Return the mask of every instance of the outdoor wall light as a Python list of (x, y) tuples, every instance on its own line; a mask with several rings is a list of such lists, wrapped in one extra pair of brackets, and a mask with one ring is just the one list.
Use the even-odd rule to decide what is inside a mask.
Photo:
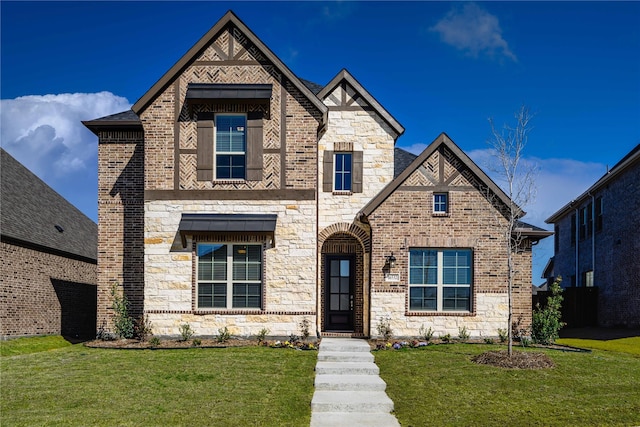
[(395, 267), (396, 258), (395, 257), (392, 251), (391, 255), (385, 257), (386, 261), (385, 265), (391, 268)]

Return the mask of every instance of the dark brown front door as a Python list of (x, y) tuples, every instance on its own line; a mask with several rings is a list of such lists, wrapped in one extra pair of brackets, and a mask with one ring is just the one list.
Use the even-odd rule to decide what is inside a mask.
[(354, 327), (354, 318), (353, 313), (354, 303), (353, 282), (355, 267), (355, 260), (353, 256), (344, 255), (326, 256), (325, 300), (325, 308), (326, 330), (345, 331), (353, 331)]

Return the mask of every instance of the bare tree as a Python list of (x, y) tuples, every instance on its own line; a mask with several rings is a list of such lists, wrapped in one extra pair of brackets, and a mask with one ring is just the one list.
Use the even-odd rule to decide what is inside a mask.
[(532, 117), (528, 107), (523, 105), (515, 114), (516, 125), (505, 125), (500, 129), (496, 128), (493, 119), (489, 119), (491, 134), (488, 143), (493, 153), (493, 163), (490, 167), (498, 179), (500, 185), (508, 197), (510, 203), (501, 210), (506, 222), (500, 220), (500, 227), (503, 240), (506, 244), (508, 293), (508, 355), (512, 355), (514, 321), (513, 320), (513, 291), (514, 280), (517, 273), (514, 257), (517, 252), (524, 249), (525, 240), (522, 234), (522, 228), (519, 220), (525, 213), (522, 209), (534, 200), (536, 189), (535, 184), (536, 166), (523, 161), (523, 155), (531, 128), (530, 124)]

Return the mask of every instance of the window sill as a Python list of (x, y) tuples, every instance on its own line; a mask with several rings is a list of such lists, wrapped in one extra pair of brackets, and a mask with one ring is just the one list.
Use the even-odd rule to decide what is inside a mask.
[(196, 308), (193, 313), (196, 315), (209, 315), (214, 314), (229, 315), (233, 315), (254, 314), (263, 312), (263, 309), (259, 308), (229, 308), (231, 309), (223, 308)]
[(332, 193), (333, 195), (342, 196), (349, 196), (353, 194), (353, 192), (351, 191), (338, 191), (334, 190)]
[(435, 217), (448, 217), (451, 215), (447, 212), (432, 212), (432, 216)]
[(405, 316), (452, 316), (469, 317), (477, 315), (473, 312), (467, 311), (439, 311), (441, 312), (435, 311), (409, 311), (405, 311)]
[(218, 185), (227, 184), (242, 184), (247, 183), (247, 180), (243, 179), (224, 179), (218, 180), (216, 179), (211, 182), (215, 185), (220, 184)]

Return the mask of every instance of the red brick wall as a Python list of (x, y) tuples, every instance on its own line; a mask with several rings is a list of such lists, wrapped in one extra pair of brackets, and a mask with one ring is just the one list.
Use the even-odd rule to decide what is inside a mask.
[(2, 272), (2, 286), (0, 290), (0, 336), (7, 337), (55, 334), (86, 335), (86, 323), (93, 323), (92, 328), (95, 333), (95, 302), (96, 264), (89, 263), (2, 242), (1, 246)]

